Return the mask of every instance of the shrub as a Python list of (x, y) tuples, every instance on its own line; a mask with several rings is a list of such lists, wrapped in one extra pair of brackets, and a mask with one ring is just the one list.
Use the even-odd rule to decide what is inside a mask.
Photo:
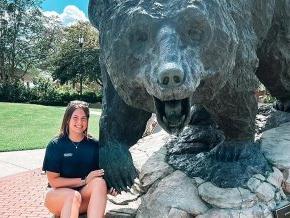
[(33, 80), (34, 88), (28, 88), (23, 84), (21, 82), (17, 82), (12, 84), (4, 83), (0, 83), (0, 101), (9, 102), (21, 102), (39, 104), (46, 105), (63, 106), (67, 105), (70, 101), (75, 100), (82, 100), (91, 103), (101, 102), (102, 98), (102, 93), (100, 92), (94, 93), (96, 92), (90, 91), (84, 92), (82, 96), (81, 96), (73, 90), (64, 89), (55, 87), (50, 80), (41, 78)]
[(92, 92), (86, 92), (81, 96), (81, 100), (85, 101), (89, 103), (95, 103), (97, 102), (97, 98), (96, 93)]
[(13, 83), (0, 83), (0, 101), (9, 102), (26, 102), (33, 98), (34, 96), (30, 89), (23, 85), (23, 84), (19, 82), (15, 82)]

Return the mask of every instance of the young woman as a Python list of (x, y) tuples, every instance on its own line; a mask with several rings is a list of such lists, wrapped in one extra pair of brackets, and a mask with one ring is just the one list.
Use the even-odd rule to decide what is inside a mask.
[[(87, 212), (87, 217), (90, 218), (104, 217), (107, 197), (107, 185), (102, 177), (105, 172), (98, 167), (98, 141), (87, 135), (89, 116), (89, 109), (87, 103), (80, 101), (71, 101), (67, 107), (63, 119), (59, 136), (50, 141), (46, 149), (43, 166), (43, 170), (47, 172), (48, 184), (51, 189), (47, 193), (45, 199), (45, 206), (54, 214), (63, 218), (78, 218), (79, 214)], [(108, 192), (113, 195), (117, 194), (116, 190), (112, 189)]]

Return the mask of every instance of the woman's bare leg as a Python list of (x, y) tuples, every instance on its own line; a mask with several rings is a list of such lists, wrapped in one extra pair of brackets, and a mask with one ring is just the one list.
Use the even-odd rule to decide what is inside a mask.
[(49, 191), (46, 195), (45, 201), (45, 205), (49, 210), (51, 212), (56, 215), (61, 217), (62, 218), (78, 218), (79, 214), (79, 209), (82, 201), (80, 193), (72, 189), (66, 188), (60, 188), (56, 189), (53, 189)]
[(85, 212), (87, 208), (87, 217), (90, 218), (103, 218), (104, 216), (106, 206), (107, 198), (107, 188), (106, 183), (103, 179), (99, 177), (92, 180), (80, 191), (83, 201), (82, 206), (81, 204), (80, 212)]

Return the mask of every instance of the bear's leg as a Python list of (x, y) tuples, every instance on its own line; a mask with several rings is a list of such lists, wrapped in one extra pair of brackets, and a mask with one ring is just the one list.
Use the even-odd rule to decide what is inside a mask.
[(290, 9), (290, 5), (286, 0), (282, 0), (277, 2), (277, 7), (279, 7), (278, 14), (274, 17), (273, 24), (266, 38), (258, 50), (257, 54), (259, 59), (259, 67), (256, 72), (256, 75), (269, 91), (271, 95), (277, 98), (277, 101), (274, 106), (278, 110), (290, 112), (290, 45), (290, 18), (289, 13)]
[(132, 186), (137, 175), (137, 173), (133, 163), (131, 155), (128, 148), (137, 142), (137, 141), (142, 135), (145, 129), (147, 120), (151, 117), (151, 113), (136, 109), (129, 106), (119, 97), (112, 85), (108, 75), (103, 80), (104, 86), (103, 109), (100, 121), (100, 140), (99, 138), (100, 147), (99, 162), (100, 168), (104, 169), (104, 177), (107, 182), (109, 187), (114, 187), (118, 192), (126, 190)]
[[(226, 188), (243, 186), (255, 174), (264, 174), (271, 170), (260, 149), (260, 144), (254, 141), (255, 129), (255, 118), (257, 111), (257, 103), (253, 91), (248, 91), (238, 92), (231, 86), (228, 83), (216, 96), (211, 102), (204, 102), (203, 105), (206, 111), (201, 107), (196, 110), (191, 121), (192, 129), (188, 131), (191, 135), (181, 133), (180, 137), (175, 140), (168, 142), (167, 162), (176, 169), (181, 170), (191, 177), (200, 177), (205, 180), (211, 182), (220, 187)], [(215, 127), (211, 121), (211, 117), (218, 126), (219, 130), (214, 129)], [(207, 115), (208, 111), (212, 116)], [(222, 131), (223, 135), (218, 134)]]
[(226, 85), (219, 93), (213, 101), (207, 104), (206, 103), (206, 108), (212, 113), (215, 120), (219, 127), (223, 132), (225, 137), (224, 142), (219, 144), (212, 152), (215, 156), (217, 160), (224, 161), (234, 161), (238, 160), (244, 149), (249, 145), (254, 144), (255, 130), (255, 117), (257, 113), (257, 102), (253, 91), (235, 91), (230, 85)]
[(225, 135), (227, 141), (230, 140), (241, 140), (254, 141), (255, 127), (255, 119), (257, 112), (257, 101), (254, 94), (254, 91), (237, 91), (229, 85), (227, 83), (211, 102), (205, 104), (205, 106), (210, 113), (212, 114), (220, 129), (222, 129)]
[(247, 182), (249, 178), (255, 174), (264, 174), (271, 169), (268, 164), (261, 151), (259, 143), (255, 142), (254, 138), (255, 134), (255, 118), (257, 111), (257, 103), (253, 91), (237, 91), (229, 85), (226, 85), (216, 97), (214, 101), (205, 104), (205, 106), (209, 112), (211, 112), (219, 127), (224, 133), (224, 139), (202, 158), (197, 158), (196, 162), (198, 167), (200, 167), (199, 174), (203, 177), (222, 187), (235, 187), (243, 185)]

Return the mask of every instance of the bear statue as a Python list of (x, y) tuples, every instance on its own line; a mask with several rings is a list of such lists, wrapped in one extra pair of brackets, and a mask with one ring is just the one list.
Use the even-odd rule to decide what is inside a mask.
[[(214, 148), (210, 147), (212, 155), (217, 161), (230, 163), (238, 160), (245, 147), (255, 146), (255, 118), (257, 111), (257, 103), (255, 94), (259, 79), (278, 101), (276, 106), (279, 110), (290, 111), (290, 0), (90, 0), (89, 7), (89, 21), (100, 31), (100, 62), (103, 80), (103, 110), (100, 121), (100, 165), (105, 171), (105, 178), (109, 186), (115, 187), (119, 191), (128, 190), (132, 185), (137, 175), (129, 149), (143, 134), (146, 124), (152, 113), (156, 113), (159, 125), (169, 133), (178, 134), (190, 123), (197, 110), (192, 108), (201, 108), (207, 112), (218, 128), (224, 135), (223, 141)], [(253, 170), (252, 174), (259, 171), (268, 170), (267, 163), (261, 163), (260, 169)], [(257, 149), (247, 154), (255, 158)], [(260, 164), (256, 162), (249, 164), (248, 169)], [(235, 153), (231, 154), (234, 146)]]

